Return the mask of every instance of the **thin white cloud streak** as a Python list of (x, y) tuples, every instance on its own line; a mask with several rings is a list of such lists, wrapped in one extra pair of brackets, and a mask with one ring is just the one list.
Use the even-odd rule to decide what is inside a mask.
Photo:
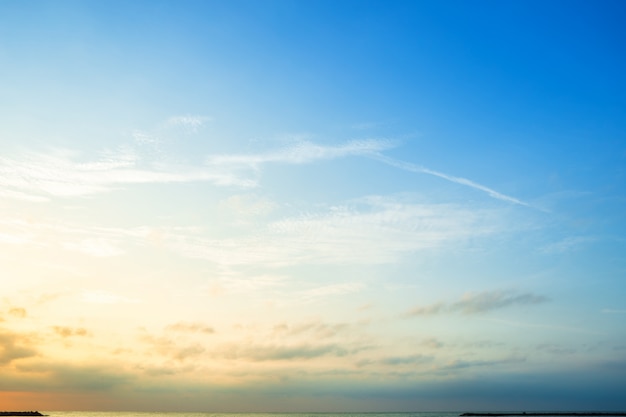
[(138, 167), (139, 157), (131, 152), (113, 154), (92, 162), (75, 162), (75, 152), (57, 150), (48, 154), (38, 153), (31, 153), (20, 159), (0, 157), (0, 191), (3, 196), (38, 202), (47, 200), (50, 196), (59, 197), (74, 197), (109, 192), (117, 187), (128, 184), (163, 183), (172, 183), (206, 181), (221, 186), (251, 187), (256, 185), (256, 181), (238, 177), (227, 172), (221, 172), (204, 167), (176, 167), (142, 168)]
[(465, 178), (453, 176), (410, 163), (402, 161), (383, 155), (378, 152), (372, 152), (367, 156), (394, 167), (402, 169), (406, 171), (417, 173), (423, 173), (442, 178), (451, 182), (467, 186), (484, 192), (494, 198), (515, 204), (530, 207), (530, 205), (518, 199), (498, 192), (488, 187)]
[(166, 126), (179, 126), (191, 131), (191, 132), (195, 132), (208, 121), (212, 120), (210, 117), (197, 115), (182, 115), (180, 116), (174, 116), (169, 118), (166, 122)]
[(257, 154), (237, 155), (221, 155), (211, 156), (206, 159), (207, 165), (222, 165), (258, 169), (262, 164), (271, 163), (301, 164), (308, 163), (318, 160), (323, 160), (334, 159), (343, 157), (369, 154), (375, 152), (379, 152), (394, 147), (390, 141), (380, 140), (354, 140), (338, 146), (327, 146), (319, 145), (306, 141), (302, 141), (292, 146), (276, 151)]
[(598, 239), (590, 236), (571, 236), (563, 239), (559, 241), (545, 246), (541, 248), (541, 252), (548, 254), (562, 254), (578, 250), (586, 244), (592, 243)]
[[(91, 195), (108, 192), (125, 185), (134, 184), (163, 183), (208, 182), (218, 186), (232, 186), (246, 188), (257, 187), (260, 166), (267, 163), (306, 164), (318, 160), (326, 160), (381, 151), (392, 146), (389, 141), (370, 140), (350, 142), (336, 146), (323, 146), (304, 141), (290, 147), (273, 152), (245, 155), (220, 155), (207, 157), (205, 166), (167, 166), (143, 160), (137, 152), (129, 148), (106, 153), (98, 159), (88, 162), (76, 162), (77, 152), (61, 149), (54, 149), (47, 153), (28, 153), (18, 158), (0, 157), (0, 196), (36, 202), (46, 201), (51, 197), (73, 197)], [(190, 123), (195, 126), (197, 119), (177, 119), (176, 123)], [(242, 175), (241, 169), (249, 171)]]

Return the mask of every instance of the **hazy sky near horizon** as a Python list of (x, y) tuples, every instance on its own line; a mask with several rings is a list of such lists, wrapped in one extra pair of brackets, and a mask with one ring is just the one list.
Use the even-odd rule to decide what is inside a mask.
[(331, 411), (510, 409), (626, 409), (626, 2), (610, 1), (3, 1), (0, 11), (0, 409), (68, 410)]

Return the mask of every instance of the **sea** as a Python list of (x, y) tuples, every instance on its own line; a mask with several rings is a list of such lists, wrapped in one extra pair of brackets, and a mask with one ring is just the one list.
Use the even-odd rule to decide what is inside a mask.
[(191, 412), (118, 412), (86, 411), (53, 411), (39, 410), (42, 414), (52, 417), (459, 417), (460, 412), (399, 412), (395, 413), (359, 412), (327, 413), (329, 412), (309, 413), (292, 413), (284, 412), (268, 413), (264, 412), (252, 413), (213, 413)]
[(43, 414), (50, 417), (458, 417), (462, 412), (381, 412), (343, 412), (339, 413), (317, 412), (306, 413), (300, 412), (296, 413), (280, 412), (271, 413), (267, 412), (231, 413), (177, 412), (127, 412), (79, 411), (54, 411), (38, 410)]
[(388, 412), (383, 413), (375, 412), (350, 412), (332, 413), (324, 412), (300, 413), (277, 412), (273, 413), (265, 412), (241, 413), (214, 413), (192, 412), (121, 412), (85, 411), (52, 411), (38, 410), (43, 414), (50, 417), (459, 417), (460, 412), (396, 412), (392, 413)]

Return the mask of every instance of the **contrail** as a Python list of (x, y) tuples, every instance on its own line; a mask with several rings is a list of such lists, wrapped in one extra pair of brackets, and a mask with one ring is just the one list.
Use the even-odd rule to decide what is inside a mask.
[(490, 188), (465, 178), (453, 176), (429, 169), (421, 166), (391, 158), (376, 152), (369, 153), (367, 155), (386, 164), (411, 172), (427, 174), (442, 178), (449, 181), (467, 186), (484, 192), (494, 198), (522, 206), (531, 207), (529, 204), (518, 199), (498, 192)]

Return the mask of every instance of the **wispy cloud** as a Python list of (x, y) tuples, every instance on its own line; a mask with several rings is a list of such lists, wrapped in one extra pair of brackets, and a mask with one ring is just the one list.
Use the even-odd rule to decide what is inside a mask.
[[(334, 264), (341, 263), (377, 264), (391, 262), (406, 253), (437, 248), (467, 239), (491, 235), (499, 230), (499, 215), (493, 211), (481, 209), (471, 210), (451, 205), (410, 203), (390, 197), (371, 197), (345, 206), (321, 208), (314, 214), (292, 216), (264, 223), (257, 223), (244, 235), (220, 238), (209, 236), (203, 228), (167, 226), (156, 229), (147, 227), (121, 228), (86, 226), (56, 222), (35, 222), (18, 219), (0, 220), (8, 237), (0, 242), (59, 247), (92, 256), (108, 256), (121, 255), (132, 248), (151, 244), (153, 235), (158, 232), (158, 245), (189, 258), (205, 259), (226, 268), (215, 283), (230, 290), (253, 289), (250, 285), (271, 286), (280, 285), (285, 276), (257, 274), (257, 278), (248, 276), (245, 281), (238, 280), (237, 275), (232, 275), (232, 267), (247, 265), (272, 267), (308, 263)], [(352, 284), (327, 289), (323, 291), (355, 291), (356, 287)], [(316, 295), (315, 290), (308, 295)]]
[(467, 186), (483, 192), (494, 198), (511, 203), (531, 207), (528, 203), (522, 201), (514, 197), (501, 193), (481, 184), (475, 182), (466, 178), (454, 176), (430, 169), (422, 166), (392, 158), (384, 155), (379, 152), (371, 152), (368, 156), (384, 163), (410, 172), (427, 174), (441, 178), (451, 182)]
[(76, 336), (82, 337), (90, 335), (87, 329), (80, 327), (81, 328), (76, 328), (65, 326), (53, 326), (53, 331), (58, 335), (65, 338)]
[[(248, 291), (281, 286), (288, 277), (264, 270), (241, 279), (236, 269), (252, 265), (271, 268), (299, 264), (380, 264), (393, 262), (408, 253), (435, 249), (499, 232), (505, 219), (497, 211), (486, 209), (473, 209), (444, 204), (425, 204), (410, 201), (407, 197), (372, 197), (348, 202), (341, 206), (318, 207), (315, 213), (290, 215), (280, 218), (278, 208), (272, 215), (274, 220), (266, 219), (264, 215), (252, 214), (244, 232), (233, 235), (218, 236), (201, 227), (179, 227), (175, 226), (122, 228), (79, 225), (67, 222), (10, 218), (0, 219), (4, 232), (0, 237), (0, 244), (28, 245), (73, 251), (89, 256), (100, 257), (120, 256), (134, 249), (156, 244), (161, 248), (185, 257), (206, 260), (220, 267), (220, 272), (211, 282), (216, 294), (223, 289), (232, 292)], [(355, 283), (309, 291), (308, 296), (312, 297), (339, 291), (356, 291)], [(276, 207), (271, 201), (254, 201), (253, 208), (257, 214)]]
[(252, 195), (245, 195), (239, 194), (237, 195), (233, 195), (224, 200), (219, 203), (220, 208), (222, 208), (227, 212), (236, 214), (239, 218), (250, 219), (260, 216), (267, 215), (279, 206), (274, 202), (268, 199)]
[(126, 373), (109, 364), (87, 365), (82, 365), (57, 361), (40, 360), (33, 363), (24, 364), (17, 367), (20, 372), (27, 374), (33, 379), (36, 374), (38, 381), (34, 385), (31, 381), (31, 386), (40, 386), (55, 390), (70, 389), (80, 391), (108, 391), (127, 383), (135, 377), (129, 373)]
[[(146, 159), (136, 150), (129, 146), (103, 152), (98, 159), (85, 162), (78, 161), (79, 153), (70, 150), (58, 149), (43, 153), (29, 153), (16, 158), (0, 157), (0, 196), (37, 202), (45, 201), (51, 197), (67, 197), (91, 195), (112, 191), (119, 187), (134, 184), (160, 183), (207, 182), (220, 186), (257, 187), (262, 167), (267, 164), (304, 164), (353, 156), (367, 157), (407, 171), (431, 175), (479, 190), (497, 199), (520, 205), (529, 206), (529, 204), (466, 178), (454, 176), (386, 156), (381, 152), (398, 146), (390, 140), (367, 139), (350, 141), (335, 145), (323, 145), (304, 140), (280, 149), (252, 154), (226, 154), (205, 156), (205, 165), (169, 165)], [(169, 119), (166, 124), (184, 126), (191, 129), (198, 129), (207, 119), (199, 116), (178, 116)], [(150, 135), (134, 132), (135, 141), (147, 143), (154, 141)]]
[(406, 315), (413, 316), (429, 316), (434, 315), (440, 313), (449, 309), (449, 306), (441, 302), (436, 303), (424, 306), (417, 306), (411, 309)]
[(356, 366), (360, 368), (367, 367), (374, 365), (382, 365), (385, 367), (402, 367), (419, 365), (433, 362), (435, 358), (429, 355), (415, 354), (410, 355), (388, 356), (376, 359), (366, 358), (357, 361)]
[(27, 193), (9, 189), (0, 190), (0, 197), (13, 199), (16, 200), (20, 200), (41, 203), (49, 200), (45, 197), (34, 195)]
[(576, 353), (577, 351), (576, 349), (569, 347), (565, 347), (561, 345), (542, 343), (535, 347), (536, 350), (544, 352), (561, 357), (563, 355), (570, 355)]
[(9, 309), (8, 314), (13, 317), (18, 318), (24, 318), (28, 315), (26, 309), (19, 307), (14, 307)]
[[(152, 358), (146, 358), (145, 364), (153, 363), (154, 353), (181, 363), (193, 359), (199, 369), (210, 364), (230, 362), (293, 362), (323, 358), (340, 358), (368, 349), (369, 345), (363, 341), (363, 325), (352, 323), (330, 323), (319, 320), (286, 322), (268, 326), (254, 320), (248, 323), (239, 323), (234, 326), (235, 334), (226, 332), (216, 332), (212, 326), (198, 322), (179, 322), (165, 327), (162, 335), (154, 335), (143, 329), (139, 329), (139, 340), (145, 344)], [(207, 343), (205, 337), (211, 337), (211, 343)]]
[(389, 198), (373, 198), (357, 202), (354, 206), (332, 207), (320, 213), (289, 217), (266, 224), (252, 234), (238, 238), (218, 239), (206, 237), (199, 233), (188, 232), (180, 233), (173, 231), (164, 238), (164, 245), (184, 256), (206, 259), (221, 265), (250, 265), (281, 266), (308, 263), (336, 264), (341, 263), (377, 264), (395, 261), (403, 254), (415, 251), (432, 249), (471, 237), (486, 236), (499, 230), (498, 213), (481, 210), (471, 210), (449, 205), (430, 205), (405, 203)]
[(287, 337), (302, 336), (306, 338), (314, 338), (315, 340), (326, 339), (345, 336), (354, 330), (354, 326), (347, 323), (325, 323), (318, 320), (301, 323), (282, 323), (274, 326), (272, 330), (272, 335), (282, 338)]
[(96, 257), (110, 257), (120, 255), (126, 252), (114, 244), (116, 243), (109, 240), (100, 238), (89, 238), (76, 242), (67, 242), (63, 244), (64, 248)]
[[(206, 165), (179, 165), (165, 164), (161, 161), (146, 159), (138, 150), (128, 147), (105, 151), (95, 159), (80, 161), (80, 152), (64, 149), (53, 149), (46, 152), (32, 152), (12, 157), (0, 157), (0, 196), (42, 203), (52, 197), (71, 197), (91, 195), (113, 191), (117, 188), (133, 184), (203, 182), (211, 183), (217, 186), (253, 187), (258, 184), (259, 167), (268, 163), (302, 164), (380, 151), (392, 146), (388, 141), (372, 140), (362, 140), (331, 146), (320, 145), (305, 141), (279, 150), (256, 154), (215, 155), (206, 157)], [(173, 119), (172, 123), (197, 126), (201, 119), (185, 117)], [(137, 134), (135, 139), (143, 142), (149, 141), (149, 136)]]
[(318, 358), (328, 356), (335, 356), (344, 357), (352, 351), (336, 344), (309, 344), (287, 345), (272, 345), (252, 344), (247, 346), (243, 345), (231, 346), (223, 350), (223, 356), (228, 359), (250, 360), (254, 362), (273, 361), (295, 361)]
[(386, 357), (380, 360), (381, 364), (394, 366), (411, 365), (432, 362), (433, 358), (432, 356), (416, 354), (417, 355), (398, 356)]
[(614, 309), (606, 308), (601, 310), (601, 312), (605, 314), (626, 314), (626, 309)]
[(439, 349), (444, 347), (444, 343), (434, 338), (430, 338), (425, 340), (420, 344), (423, 346), (432, 349)]
[(376, 128), (381, 126), (385, 124), (382, 122), (362, 122), (360, 123), (356, 123), (352, 125), (351, 126), (352, 129), (359, 130), (368, 130)]
[(198, 343), (188, 343), (185, 341), (181, 341), (168, 337), (158, 337), (147, 334), (143, 334), (140, 339), (149, 345), (151, 351), (155, 351), (161, 355), (183, 363), (189, 359), (197, 359), (205, 356), (207, 349)]
[(285, 148), (256, 154), (237, 154), (209, 156), (206, 160), (207, 165), (223, 165), (235, 167), (258, 169), (262, 164), (273, 163), (300, 164), (309, 163), (318, 160), (325, 160), (351, 156), (364, 155), (385, 150), (395, 146), (392, 142), (385, 140), (354, 140), (338, 145), (321, 145), (306, 141), (301, 141)]
[(585, 245), (593, 242), (597, 240), (597, 238), (589, 236), (569, 236), (557, 242), (545, 246), (540, 250), (547, 254), (555, 254), (566, 253), (581, 249)]
[(526, 361), (526, 357), (520, 356), (511, 356), (513, 357), (502, 358), (504, 359), (482, 360), (455, 360), (448, 363), (440, 367), (439, 370), (447, 371), (464, 369), (468, 368), (483, 367), (496, 368), (496, 367), (522, 363)]
[(250, 187), (255, 185), (255, 181), (237, 177), (227, 172), (212, 170), (206, 167), (180, 166), (176, 167), (152, 166), (149, 161), (140, 166), (141, 158), (133, 150), (126, 150), (106, 153), (97, 159), (86, 162), (77, 161), (78, 154), (72, 151), (56, 149), (46, 153), (31, 153), (14, 158), (0, 157), (0, 193), (7, 197), (38, 202), (45, 201), (51, 197), (71, 197), (91, 195), (112, 191), (121, 186), (133, 184), (164, 183), (174, 183), (204, 181), (220, 186)]
[(458, 311), (464, 314), (472, 314), (481, 313), (516, 305), (533, 305), (543, 303), (549, 300), (546, 297), (530, 293), (519, 293), (499, 291), (491, 292), (472, 293), (464, 295), (462, 299), (452, 304), (450, 307), (452, 311)]
[(533, 305), (543, 303), (549, 300), (546, 297), (530, 293), (517, 293), (509, 291), (487, 291), (478, 293), (469, 293), (465, 295), (459, 300), (455, 302), (449, 303), (440, 302), (425, 306), (417, 306), (405, 313), (404, 317), (430, 316), (442, 313), (453, 313), (457, 312), (463, 314), (470, 315), (487, 312), (516, 305)]
[(81, 296), (81, 300), (86, 303), (101, 304), (114, 304), (137, 303), (141, 301), (139, 300), (123, 296), (117, 294), (102, 290), (96, 290), (92, 291), (84, 291)]
[(201, 323), (195, 323), (179, 322), (168, 326), (164, 329), (167, 331), (187, 333), (213, 334), (215, 332), (214, 328), (205, 324)]
[(181, 115), (168, 118), (165, 124), (167, 126), (179, 126), (191, 131), (195, 132), (202, 126), (207, 122), (211, 120), (211, 118), (206, 116), (196, 115)]
[(150, 237), (151, 229), (141, 227), (129, 229), (100, 227), (94, 226), (81, 226), (77, 224), (65, 223), (57, 221), (37, 221), (26, 218), (15, 217), (0, 219), (0, 226), (4, 228), (6, 232), (0, 235), (0, 244), (15, 245), (30, 245), (36, 247), (61, 248), (68, 251), (76, 252), (95, 257), (108, 257), (121, 255), (126, 252), (125, 247), (146, 241)]
[(0, 345), (3, 349), (0, 349), (0, 365), (5, 365), (17, 360), (37, 356), (38, 352), (32, 347), (32, 341), (26, 336), (20, 334), (7, 331), (0, 329)]
[(360, 282), (347, 282), (343, 283), (333, 284), (317, 287), (304, 291), (300, 295), (303, 299), (308, 300), (319, 298), (323, 298), (357, 292), (364, 288), (364, 284)]
[(203, 288), (207, 293), (213, 296), (219, 296), (225, 294), (230, 294), (257, 293), (261, 291), (283, 287), (290, 277), (283, 275), (270, 273), (262, 274), (253, 274), (247, 273), (242, 275), (229, 264), (227, 265), (221, 264), (222, 271)]
[(502, 324), (513, 327), (524, 328), (532, 328), (549, 329), (553, 331), (576, 333), (579, 333), (591, 335), (603, 335), (604, 333), (600, 331), (591, 331), (585, 328), (541, 323), (520, 322), (518, 321), (505, 320), (494, 318), (490, 318), (485, 320), (493, 322)]

